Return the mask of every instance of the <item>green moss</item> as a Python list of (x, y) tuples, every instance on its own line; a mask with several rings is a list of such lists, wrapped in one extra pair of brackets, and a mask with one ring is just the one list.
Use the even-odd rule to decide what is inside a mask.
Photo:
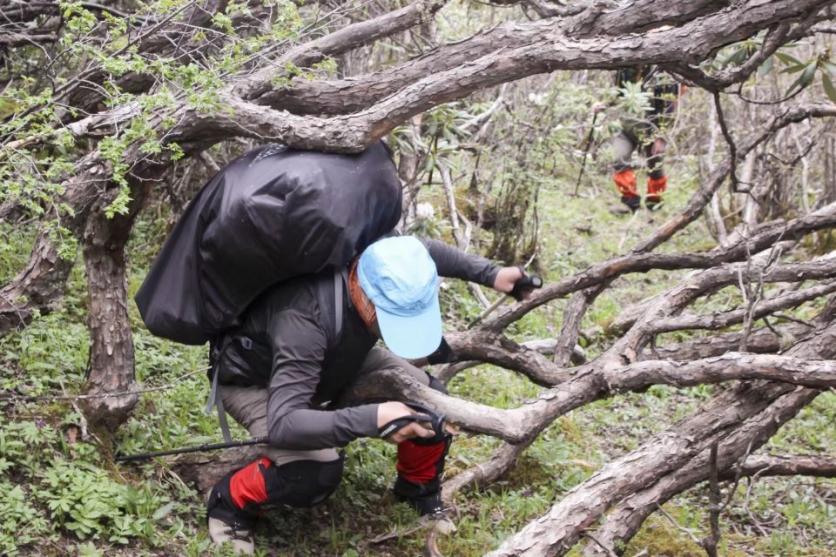
[(645, 523), (639, 532), (626, 546), (624, 555), (629, 556), (636, 555), (644, 551), (649, 555), (656, 557), (705, 557), (705, 550), (700, 546), (688, 535), (661, 517), (652, 516)]

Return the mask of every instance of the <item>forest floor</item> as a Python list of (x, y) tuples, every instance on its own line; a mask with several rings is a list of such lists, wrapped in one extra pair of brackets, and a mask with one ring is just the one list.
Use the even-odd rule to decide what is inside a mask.
[[(0, 390), (45, 398), (0, 402), (0, 555), (210, 555), (201, 494), (185, 484), (161, 462), (119, 467), (100, 449), (109, 443), (85, 429), (82, 417), (74, 403), (50, 398), (78, 393), (83, 386), (87, 355), (83, 269), (78, 264), (61, 307), (23, 330), (0, 339)], [(631, 449), (696, 408), (719, 387), (705, 386), (688, 389), (659, 387), (598, 402), (563, 417), (541, 435), (506, 477), (485, 489), (458, 495), (453, 515), (458, 531), (441, 539), (439, 547), (447, 557), (479, 556), (537, 516), (607, 461)], [(348, 446), (345, 480), (328, 502), (312, 510), (275, 511), (256, 531), (261, 555), (420, 556), (426, 531), (413, 529), (417, 517), (387, 492), (394, 478), (394, 446), (366, 438)], [(721, 555), (836, 556), (836, 481), (799, 477), (759, 479), (751, 486), (744, 480), (722, 518)], [(131, 304), (139, 382), (145, 387), (166, 386), (143, 395), (132, 417), (113, 440), (117, 452), (132, 453), (221, 440), (216, 418), (202, 413), (209, 387), (205, 375), (206, 348), (181, 346), (150, 336)], [(606, 178), (601, 175), (597, 192), (585, 188), (576, 199), (551, 190), (542, 192), (539, 262), (546, 280), (558, 278), (627, 249), (685, 203), (696, 183), (674, 180), (666, 207), (659, 213), (640, 212), (634, 216), (613, 215), (608, 208), (618, 202)], [(694, 540), (706, 535), (707, 492), (698, 487), (664, 506), (667, 517), (656, 512), (629, 546), (625, 555), (693, 557), (705, 555)], [(823, 394), (777, 434), (761, 452), (788, 453), (822, 453), (836, 448), (836, 393)], [(514, 374), (487, 365), (461, 373), (450, 383), (450, 393), (504, 408), (517, 406), (539, 390)], [(625, 306), (670, 286), (673, 274), (651, 273), (618, 279), (617, 287), (598, 301), (585, 319), (584, 330), (602, 331)], [(132, 239), (130, 290), (135, 293), (167, 227), (167, 215), (149, 210)], [(26, 261), (33, 231), (0, 224), (0, 279), (6, 280)], [(460, 435), (447, 460), (448, 476), (483, 460), (499, 443), (487, 437)], [(519, 340), (552, 337), (559, 328), (560, 302), (533, 313), (509, 331)], [(442, 298), (450, 331), (461, 327), (481, 311), (462, 286), (449, 281)], [(693, 250), (711, 246), (705, 225), (699, 221), (662, 249)], [(721, 307), (733, 294), (720, 293), (708, 302)], [(593, 356), (599, 348), (594, 343), (586, 348)], [(394, 534), (379, 544), (373, 539)]]

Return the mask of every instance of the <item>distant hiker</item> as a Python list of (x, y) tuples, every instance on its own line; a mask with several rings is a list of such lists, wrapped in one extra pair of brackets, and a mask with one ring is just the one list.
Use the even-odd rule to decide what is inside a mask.
[[(231, 542), (238, 553), (254, 552), (253, 523), (265, 506), (278, 505), (305, 507), (323, 502), (338, 486), (343, 470), (343, 453), (337, 449), (360, 437), (379, 437), (393, 420), (414, 416), (417, 412), (399, 401), (380, 401), (348, 407), (341, 404), (341, 394), (364, 375), (380, 369), (393, 369), (442, 392), (444, 385), (402, 358), (419, 359), (436, 351), (442, 342), (442, 328), (438, 297), (439, 276), (462, 278), (508, 293), (525, 274), (517, 267), (499, 268), (484, 258), (466, 254), (437, 241), (403, 237), (388, 237), (371, 244), (341, 273), (328, 272), (294, 278), (266, 290), (240, 318), (240, 325), (213, 343), (213, 378), (225, 409), (254, 436), (268, 436), (271, 446), (261, 458), (227, 475), (213, 487), (208, 503), (208, 529), (214, 543)], [(431, 430), (414, 420), (388, 434), (386, 440), (398, 444), (395, 495), (423, 514), (434, 514), (442, 509), (440, 476), (451, 439), (447, 432)], [(374, 346), (381, 336), (388, 349)]]
[(661, 133), (669, 125), (680, 95), (680, 85), (669, 78), (655, 66), (638, 66), (619, 70), (616, 75), (616, 86), (622, 90), (628, 82), (640, 85), (643, 91), (650, 91), (652, 95), (649, 110), (642, 116), (623, 116), (621, 120), (621, 130), (613, 140), (614, 152), (614, 182), (621, 196), (621, 201), (632, 211), (637, 211), (642, 203), (637, 187), (637, 179), (632, 164), (632, 156), (637, 147), (645, 157), (648, 174), (645, 202), (645, 207), (652, 211), (661, 207), (663, 195), (667, 187), (667, 179), (662, 165), (667, 143)]

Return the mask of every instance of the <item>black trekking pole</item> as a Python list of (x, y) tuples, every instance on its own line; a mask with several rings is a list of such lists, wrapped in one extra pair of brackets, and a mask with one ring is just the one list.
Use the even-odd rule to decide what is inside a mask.
[(510, 297), (518, 301), (522, 301), (524, 292), (528, 290), (540, 289), (543, 285), (543, 279), (536, 275), (527, 275), (523, 267), (519, 267), (524, 276), (515, 283), (513, 290), (504, 296), (500, 296), (496, 301), (487, 308), (476, 318), (468, 324), (468, 328), (472, 328), (486, 318), (491, 314)]
[(268, 444), (268, 438), (265, 436), (246, 440), (220, 443), (211, 443), (190, 447), (129, 455), (119, 455), (114, 458), (115, 462), (133, 462), (152, 459), (156, 457), (190, 453), (208, 451), (247, 446), (264, 444)]

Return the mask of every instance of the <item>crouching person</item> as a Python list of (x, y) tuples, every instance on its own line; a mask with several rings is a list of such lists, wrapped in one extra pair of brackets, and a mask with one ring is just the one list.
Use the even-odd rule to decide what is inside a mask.
[[(441, 391), (441, 384), (404, 359), (420, 359), (438, 350), (443, 338), (438, 296), (439, 275), (473, 281), (509, 293), (524, 275), (518, 267), (499, 268), (483, 258), (469, 255), (436, 241), (423, 241), (408, 236), (383, 239), (371, 245), (342, 273), (300, 277), (278, 285), (256, 300), (241, 319), (241, 326), (213, 344), (213, 379), (219, 386), (216, 393), (226, 411), (255, 436), (269, 436), (270, 448), (256, 461), (227, 475), (213, 488), (208, 503), (209, 536), (216, 543), (231, 542), (239, 553), (254, 552), (253, 521), (270, 505), (311, 506), (326, 500), (339, 486), (344, 459), (337, 449), (360, 437), (382, 437), (398, 445), (395, 495), (423, 514), (441, 512), (441, 475), (451, 439), (445, 432), (432, 430), (424, 419), (414, 421), (417, 411), (398, 401), (389, 401), (341, 407), (340, 395), (366, 374), (383, 369), (393, 369)], [(374, 346), (381, 337), (388, 349)]]

